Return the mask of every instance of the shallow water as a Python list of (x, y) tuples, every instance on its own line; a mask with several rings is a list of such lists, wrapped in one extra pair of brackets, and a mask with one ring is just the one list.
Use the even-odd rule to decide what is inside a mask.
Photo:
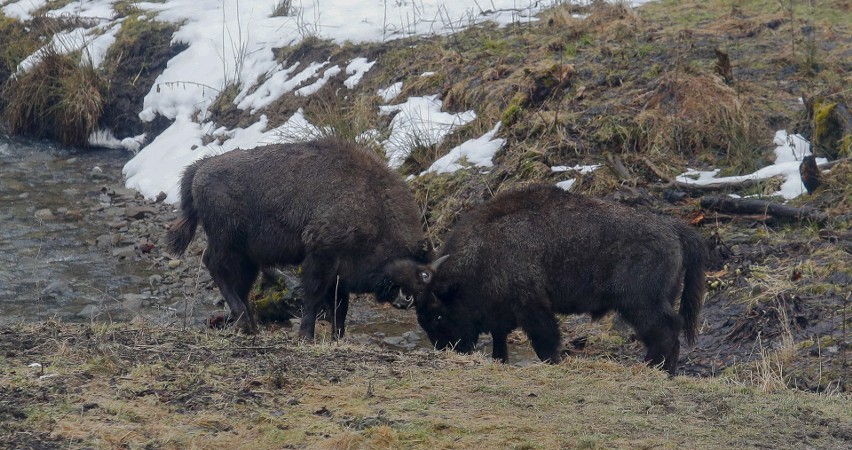
[[(55, 317), (67, 321), (81, 320), (77, 313), (91, 303), (117, 304), (122, 294), (139, 292), (153, 272), (142, 265), (129, 262), (120, 262), (94, 244), (95, 237), (110, 232), (107, 224), (90, 216), (97, 207), (101, 188), (120, 181), (115, 179), (128, 155), (125, 151), (109, 150), (85, 151), (62, 150), (49, 143), (0, 138), (0, 263), (0, 325), (12, 322), (42, 320)], [(135, 314), (116, 308), (108, 315), (116, 319), (130, 318)], [(53, 218), (44, 217), (44, 209), (50, 209)], [(100, 173), (92, 174), (94, 167), (101, 167)], [(67, 216), (64, 209), (71, 211)]]

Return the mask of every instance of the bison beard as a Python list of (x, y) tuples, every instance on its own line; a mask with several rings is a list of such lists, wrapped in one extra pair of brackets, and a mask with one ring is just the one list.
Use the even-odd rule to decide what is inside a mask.
[[(493, 338), (492, 357), (507, 362), (507, 336), (514, 328), (521, 327), (529, 337), (534, 350), (541, 360), (555, 363), (560, 360), (560, 335), (555, 314), (591, 314), (595, 319), (615, 310), (631, 325), (647, 348), (646, 362), (675, 374), (680, 348), (679, 335), (682, 330), (688, 343), (694, 342), (704, 292), (707, 251), (701, 236), (685, 224), (674, 220), (632, 210), (624, 206), (571, 194), (553, 186), (534, 186), (504, 193), (465, 214), (449, 236), (440, 252), (443, 256), (430, 265), (401, 260), (388, 265), (388, 276), (407, 293), (414, 296), (418, 320), (435, 346), (441, 348), (452, 347), (461, 352), (472, 351), (480, 333), (489, 332)], [(673, 308), (679, 296), (679, 314)]]
[(167, 246), (173, 254), (181, 255), (193, 239), (198, 223), (202, 225), (209, 240), (202, 259), (229, 306), (232, 318), (247, 332), (255, 332), (257, 325), (254, 308), (247, 295), (261, 268), (301, 264), (305, 301), (300, 337), (313, 339), (317, 312), (324, 310), (333, 311), (333, 334), (336, 339), (343, 336), (350, 292), (375, 292), (379, 301), (390, 301), (398, 289), (383, 274), (385, 265), (392, 260), (428, 262), (431, 250), (423, 238), (419, 212), (411, 192), (398, 174), (388, 169), (385, 163), (370, 151), (337, 139), (324, 139), (307, 143), (274, 145), (248, 150), (238, 150), (201, 160), (186, 168), (181, 181), (181, 216), (168, 231)]

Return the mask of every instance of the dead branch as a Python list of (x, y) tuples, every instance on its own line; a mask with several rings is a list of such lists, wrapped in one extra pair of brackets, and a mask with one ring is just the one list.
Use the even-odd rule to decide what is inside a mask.
[(675, 188), (686, 191), (716, 191), (730, 189), (745, 189), (756, 185), (765, 180), (753, 179), (747, 179), (736, 183), (726, 182), (720, 182), (704, 184), (700, 185), (696, 184), (681, 182), (670, 176), (656, 166), (647, 158), (643, 158), (643, 163), (657, 176), (667, 182), (653, 187), (661, 189)]
[(605, 156), (607, 161), (607, 165), (613, 172), (621, 181), (630, 181), (633, 179), (621, 160), (618, 156), (607, 152)]
[(832, 218), (824, 212), (811, 208), (803, 207), (801, 208), (763, 200), (742, 198), (734, 198), (722, 196), (706, 196), (700, 199), (700, 206), (705, 209), (717, 211), (724, 213), (741, 214), (763, 214), (771, 216), (779, 220), (795, 221), (808, 220), (812, 220), (821, 223), (828, 221)]
[[(736, 182), (723, 181), (698, 185), (697, 184), (681, 182), (670, 176), (664, 171), (659, 168), (646, 157), (641, 160), (656, 176), (665, 181), (665, 183), (656, 185), (651, 187), (661, 190), (672, 188), (676, 188), (685, 191), (701, 192), (744, 189), (750, 188), (766, 181), (766, 179), (749, 178), (742, 181)], [(847, 157), (823, 163), (817, 166), (821, 169), (826, 170), (838, 164), (849, 162), (851, 158)]]

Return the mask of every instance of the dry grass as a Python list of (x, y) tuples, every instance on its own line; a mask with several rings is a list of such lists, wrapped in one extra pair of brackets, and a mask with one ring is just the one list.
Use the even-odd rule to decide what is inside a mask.
[[(44, 445), (52, 442), (65, 448), (110, 447), (203, 448), (238, 448), (251, 441), (253, 448), (309, 447), (331, 449), (389, 448), (633, 448), (637, 445), (663, 448), (778, 447), (842, 447), (852, 441), (852, 419), (848, 415), (849, 398), (775, 389), (761, 384), (773, 379), (764, 372), (749, 382), (674, 377), (638, 364), (627, 366), (603, 360), (570, 357), (557, 366), (536, 364), (524, 368), (490, 362), (483, 355), (463, 356), (452, 353), (418, 352), (403, 354), (344, 343), (303, 344), (279, 333), (264, 332), (254, 338), (227, 333), (121, 325), (97, 326), (48, 323), (1, 329), (0, 414), (4, 414), (0, 434), (13, 446), (39, 438)], [(42, 367), (27, 367), (37, 361)]]
[(62, 54), (48, 47), (40, 63), (29, 71), (7, 81), (2, 91), (5, 118), (11, 134), (25, 134), (55, 139), (67, 146), (82, 146), (86, 144), (89, 136), (97, 127), (105, 101), (104, 94), (106, 90), (105, 83), (95, 68), (90, 65), (80, 64), (74, 56)]

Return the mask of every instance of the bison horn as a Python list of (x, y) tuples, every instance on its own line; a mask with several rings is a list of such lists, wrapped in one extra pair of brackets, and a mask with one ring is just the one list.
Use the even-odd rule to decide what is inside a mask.
[(438, 268), (450, 255), (444, 255), (431, 263), (430, 268), (433, 272), (436, 272)]

